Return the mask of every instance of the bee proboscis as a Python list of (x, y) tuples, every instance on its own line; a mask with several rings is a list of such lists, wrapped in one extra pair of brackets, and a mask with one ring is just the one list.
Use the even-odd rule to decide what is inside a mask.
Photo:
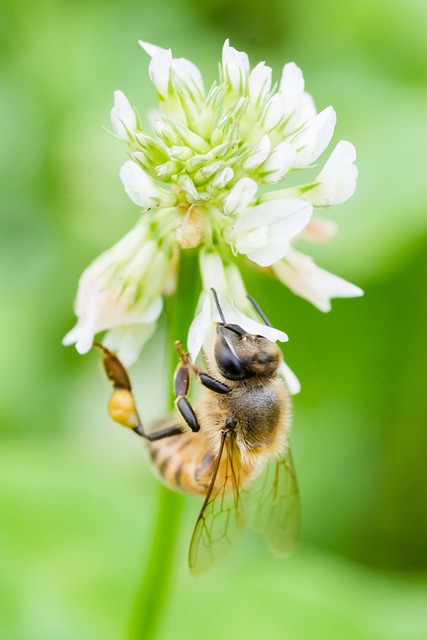
[[(176, 410), (173, 414), (155, 423), (149, 432), (145, 431), (137, 410), (128, 373), (115, 354), (97, 343), (103, 354), (104, 368), (114, 388), (109, 404), (109, 413), (113, 420), (132, 429), (146, 440), (150, 456), (156, 469), (167, 485), (176, 490), (206, 496), (196, 523), (189, 550), (189, 563), (192, 573), (201, 573), (226, 553), (246, 521), (265, 538), (269, 547), (278, 555), (287, 555), (295, 542), (300, 522), (299, 493), (288, 439), (290, 424), (290, 399), (285, 383), (277, 374), (282, 357), (278, 346), (263, 336), (249, 334), (238, 325), (227, 323), (221, 310), (217, 294), (212, 291), (222, 321), (214, 324), (215, 330), (203, 350), (206, 371), (202, 371), (176, 343), (180, 360), (175, 376)], [(187, 396), (191, 377), (196, 377), (201, 384), (201, 393), (194, 410)], [(267, 320), (253, 300), (255, 307), (267, 324)]]

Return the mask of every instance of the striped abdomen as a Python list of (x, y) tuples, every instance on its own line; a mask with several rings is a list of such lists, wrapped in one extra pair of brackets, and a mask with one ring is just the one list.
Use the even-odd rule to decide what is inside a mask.
[[(155, 468), (167, 485), (176, 490), (199, 495), (206, 495), (214, 468), (214, 457), (210, 450), (206, 439), (202, 432), (193, 433), (189, 431), (182, 434), (148, 443), (148, 451)], [(176, 415), (171, 415), (153, 425), (153, 431), (173, 426), (178, 422)]]
[[(216, 457), (202, 428), (199, 432), (194, 433), (188, 430), (181, 434), (148, 443), (148, 451), (155, 468), (166, 484), (175, 490), (200, 495), (206, 495), (216, 466)], [(240, 452), (236, 444), (230, 449), (227, 445), (224, 449), (216, 476), (216, 486), (222, 487), (225, 494), (233, 489), (232, 478), (237, 485), (248, 483), (257, 474), (260, 468), (255, 460), (247, 460), (243, 465), (240, 456)], [(180, 417), (175, 414), (169, 416), (153, 425), (152, 432), (181, 424)], [(233, 461), (228, 458), (231, 453)]]

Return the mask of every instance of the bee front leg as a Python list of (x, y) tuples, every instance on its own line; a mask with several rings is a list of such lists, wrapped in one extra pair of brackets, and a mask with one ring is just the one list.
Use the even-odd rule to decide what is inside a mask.
[(182, 350), (181, 344), (178, 340), (175, 344), (182, 364), (177, 368), (175, 375), (175, 390), (176, 398), (175, 405), (179, 412), (193, 432), (197, 432), (201, 429), (194, 411), (187, 396), (189, 389), (191, 373), (194, 373), (202, 385), (213, 391), (223, 394), (231, 392), (230, 387), (218, 381), (209, 375), (205, 373), (196, 365), (192, 363), (189, 353)]
[(202, 385), (214, 392), (222, 394), (228, 394), (232, 389), (227, 385), (217, 380), (208, 374), (202, 371), (197, 365), (192, 363), (189, 354), (182, 351), (181, 344), (178, 340), (176, 343), (176, 347), (182, 363), (182, 366), (177, 370), (184, 369), (188, 370), (188, 374), (187, 389), (185, 393), (188, 391), (189, 379), (189, 374), (191, 370), (194, 373)]
[(222, 394), (226, 394), (230, 392), (231, 388), (227, 385), (219, 381), (207, 374), (199, 370), (196, 374), (198, 377), (202, 385), (214, 392)]
[[(183, 418), (193, 432), (197, 432), (201, 429), (194, 411), (187, 397), (190, 381), (191, 363), (188, 361), (179, 366), (175, 374), (175, 392), (176, 396), (175, 405)], [(182, 354), (183, 356), (189, 354)]]

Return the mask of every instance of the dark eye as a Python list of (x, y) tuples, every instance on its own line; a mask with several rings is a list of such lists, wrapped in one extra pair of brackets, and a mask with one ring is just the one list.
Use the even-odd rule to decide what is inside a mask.
[(242, 365), (231, 349), (224, 337), (220, 336), (216, 341), (215, 350), (215, 357), (218, 367), (223, 375), (227, 378), (236, 379), (244, 377), (245, 375)]

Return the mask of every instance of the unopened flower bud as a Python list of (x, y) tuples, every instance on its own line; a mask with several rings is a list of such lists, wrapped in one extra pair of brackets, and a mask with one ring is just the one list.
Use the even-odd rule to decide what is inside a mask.
[(250, 178), (245, 177), (240, 179), (233, 187), (228, 195), (223, 202), (222, 209), (225, 214), (234, 214), (246, 208), (253, 199), (257, 191), (258, 186), (256, 182)]
[(124, 93), (120, 90), (114, 91), (114, 105), (111, 111), (110, 117), (113, 130), (116, 136), (121, 139), (127, 141), (131, 140), (134, 134), (133, 133), (137, 125), (137, 121), (135, 113)]

